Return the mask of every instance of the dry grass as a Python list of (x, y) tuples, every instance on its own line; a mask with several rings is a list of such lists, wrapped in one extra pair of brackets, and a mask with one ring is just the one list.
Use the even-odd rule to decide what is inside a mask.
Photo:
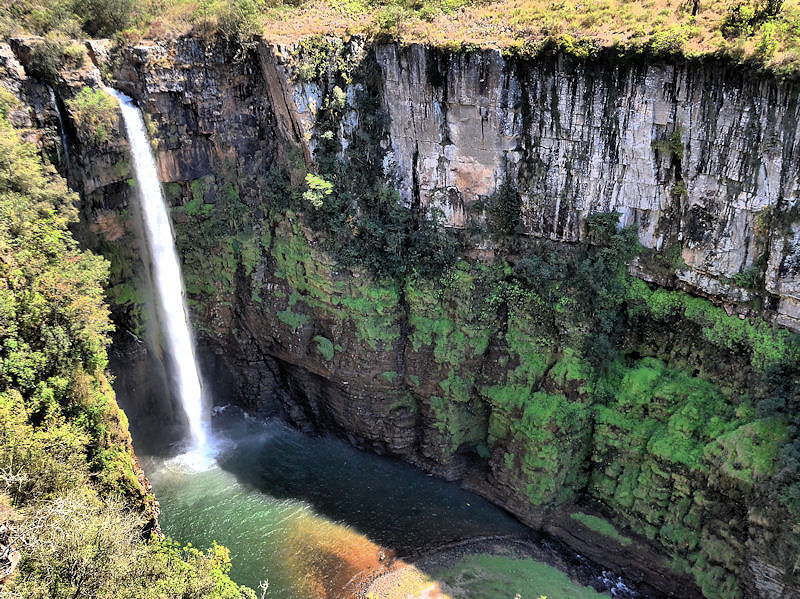
[[(447, 47), (493, 47), (526, 54), (535, 53), (547, 43), (571, 54), (586, 55), (598, 49), (615, 46), (627, 50), (643, 50), (653, 54), (695, 56), (718, 54), (786, 74), (800, 73), (800, 0), (784, 0), (776, 13), (775, 0), (336, 0), (137, 0), (131, 15), (130, 27), (119, 35), (130, 43), (143, 37), (161, 39), (192, 32), (208, 35), (233, 12), (244, 15), (244, 36), (262, 31), (265, 38), (278, 42), (293, 42), (312, 35), (380, 36)], [(0, 23), (6, 31), (45, 33), (48, 27), (74, 30), (77, 21), (56, 8), (69, 0), (29, 0), (22, 6), (10, 0), (0, 0)], [(726, 20), (736, 6), (744, 6), (745, 22), (738, 21), (740, 27), (726, 28)]]
[(308, 36), (321, 34), (374, 36), (381, 33), (406, 42), (421, 42), (444, 47), (495, 47), (514, 52), (535, 52), (549, 41), (570, 53), (585, 54), (599, 48), (617, 46), (627, 50), (646, 50), (656, 54), (682, 54), (688, 57), (716, 54), (766, 67), (784, 74), (793, 74), (800, 66), (800, 0), (786, 0), (778, 15), (756, 23), (738, 35), (723, 36), (725, 21), (733, 2), (726, 0), (700, 0), (696, 15), (692, 15), (693, 3), (682, 0), (514, 0), (487, 2), (466, 2), (457, 0), (448, 2), (384, 3), (367, 4), (356, 0), (328, 0), (324, 2), (308, 2), (298, 7), (282, 6), (269, 9), (263, 16), (265, 38), (282, 42), (290, 42)]

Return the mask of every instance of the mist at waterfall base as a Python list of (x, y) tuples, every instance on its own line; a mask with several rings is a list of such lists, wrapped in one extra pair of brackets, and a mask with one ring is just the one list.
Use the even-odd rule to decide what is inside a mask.
[(180, 265), (174, 243), (169, 213), (158, 176), (157, 166), (150, 145), (141, 111), (127, 95), (107, 87), (106, 92), (117, 98), (123, 119), (130, 147), (140, 208), (157, 308), (156, 313), (159, 330), (169, 362), (167, 370), (174, 383), (175, 393), (188, 420), (193, 453), (203, 456), (207, 438), (204, 416), (202, 390), (184, 298), (184, 287)]

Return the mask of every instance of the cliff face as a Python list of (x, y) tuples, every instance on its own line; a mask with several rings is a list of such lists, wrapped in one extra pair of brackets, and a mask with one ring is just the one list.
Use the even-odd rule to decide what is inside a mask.
[[(449, 54), (414, 46), (343, 44), (334, 40), (292, 51), (259, 43), (246, 47), (187, 39), (93, 53), (121, 89), (138, 99), (147, 115), (165, 189), (170, 199), (192, 307), (207, 361), (207, 378), (250, 409), (281, 413), (306, 430), (332, 430), (363, 447), (401, 457), (439, 475), (464, 482), (531, 525), (551, 531), (578, 550), (665, 594), (784, 597), (798, 595), (796, 519), (777, 498), (792, 472), (777, 456), (791, 434), (785, 414), (755, 410), (768, 374), (795, 354), (793, 338), (759, 320), (759, 315), (797, 329), (794, 202), (798, 187), (798, 105), (795, 87), (708, 63), (674, 65), (604, 58), (579, 62), (563, 57), (508, 59), (493, 51)], [(351, 163), (366, 160), (352, 175), (368, 184), (374, 162), (412, 213), (440, 207), (448, 225), (470, 238), (465, 254), (441, 281), (412, 276), (380, 278), (322, 251), (319, 215), (298, 202), (305, 172), (326, 172), (328, 162)], [(617, 211), (651, 253), (638, 257), (629, 268), (642, 279), (712, 297), (742, 319), (679, 291), (663, 291), (624, 276), (625, 321), (615, 335), (623, 356), (602, 369), (584, 351), (604, 309), (569, 302), (569, 283), (548, 295), (520, 284), (518, 267), (525, 259), (580, 251), (590, 271), (608, 267), (584, 221), (592, 214)], [(129, 264), (136, 252), (122, 251), (98, 224), (128, 201), (122, 175), (93, 187), (98, 178), (83, 176), (88, 218), (117, 263)], [(507, 183), (516, 193), (521, 219), (512, 256), (485, 231), (497, 190)], [(74, 148), (87, 166), (124, 150), (124, 141), (114, 134), (103, 147), (90, 148), (78, 136)], [(576, 512), (606, 517), (622, 531), (627, 543), (598, 535)], [(346, 220), (355, 238), (363, 211), (354, 210)], [(122, 315), (130, 316), (142, 299), (128, 302)], [(135, 277), (122, 268), (119, 285)], [(557, 279), (558, 269), (535, 280)], [(75, 93), (64, 81), (58, 93)], [(538, 246), (537, 237), (560, 243)]]
[(671, 65), (613, 60), (580, 62), (561, 57), (530, 62), (505, 60), (498, 51), (453, 55), (435, 53), (418, 46), (402, 49), (390, 44), (375, 51), (384, 76), (384, 101), (391, 118), (391, 161), (396, 165), (404, 198), (410, 201), (417, 180), (422, 201), (442, 207), (451, 226), (465, 227), (474, 202), (486, 199), (506, 178), (521, 192), (525, 234), (572, 242), (582, 238), (581, 224), (589, 213), (620, 211), (622, 225), (636, 225), (642, 245), (660, 250), (677, 243), (686, 266), (678, 270), (677, 278), (694, 288), (732, 302), (750, 299), (749, 291), (736, 286), (730, 279), (751, 268), (766, 269), (765, 288), (777, 297), (778, 322), (797, 329), (798, 300), (795, 269), (796, 234), (789, 223), (778, 225), (773, 215), (791, 210), (798, 192), (799, 109), (794, 88), (717, 65)]

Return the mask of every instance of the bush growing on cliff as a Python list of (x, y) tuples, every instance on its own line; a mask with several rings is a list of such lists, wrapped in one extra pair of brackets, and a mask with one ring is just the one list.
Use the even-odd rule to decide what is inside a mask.
[(108, 94), (102, 90), (84, 86), (75, 97), (65, 102), (79, 130), (88, 141), (95, 144), (101, 144), (105, 142), (118, 117), (116, 101)]
[(783, 6), (783, 0), (741, 0), (729, 6), (721, 27), (722, 32), (726, 37), (745, 36), (752, 35), (754, 28), (763, 23), (768, 19), (777, 15)]
[(519, 194), (508, 181), (504, 181), (495, 192), (488, 198), (486, 211), (489, 230), (496, 239), (504, 239), (519, 233), (522, 225), (521, 210), (521, 199)]
[[(455, 236), (440, 224), (440, 210), (405, 205), (399, 194), (386, 180), (382, 164), (387, 149), (381, 142), (388, 126), (388, 117), (379, 100), (379, 68), (372, 57), (365, 59), (354, 72), (340, 40), (327, 47), (325, 39), (317, 39), (301, 48), (309, 72), (299, 75), (319, 77), (327, 98), (317, 118), (318, 138), (315, 157), (319, 167), (319, 174), (306, 176), (308, 188), (302, 197), (315, 208), (309, 211), (305, 204), (295, 204), (298, 211), (303, 212), (308, 222), (320, 235), (322, 246), (344, 265), (367, 269), (378, 278), (400, 279), (413, 274), (434, 279), (455, 260)], [(353, 132), (345, 150), (337, 136), (326, 132), (338, 131), (342, 113), (336, 106), (337, 83), (343, 83), (352, 77), (362, 82), (353, 98), (359, 117), (359, 129)]]
[(218, 29), (223, 36), (231, 40), (248, 41), (262, 30), (259, 21), (260, 12), (258, 3), (253, 0), (233, 0), (218, 5)]
[(619, 335), (623, 332), (624, 316), (623, 308), (627, 295), (627, 264), (640, 250), (636, 230), (630, 227), (617, 230), (619, 213), (598, 213), (589, 216), (585, 223), (587, 242), (571, 248), (545, 241), (535, 243), (532, 250), (516, 261), (514, 272), (524, 286), (543, 301), (538, 302), (544, 335), (553, 336), (574, 347), (582, 347), (585, 354), (594, 365), (606, 364), (614, 358)]
[(59, 71), (66, 68), (76, 68), (82, 65), (86, 51), (83, 45), (73, 43), (59, 35), (48, 35), (44, 40), (33, 47), (28, 68), (33, 75), (41, 78), (50, 83), (54, 82)]
[(205, 39), (210, 40), (216, 35), (220, 35), (225, 39), (232, 42), (248, 42), (255, 36), (261, 32), (260, 17), (262, 5), (255, 0), (231, 0), (227, 1), (211, 0), (203, 0), (197, 6), (191, 15), (194, 33)]
[(305, 179), (308, 188), (303, 194), (303, 199), (310, 203), (315, 208), (321, 208), (325, 198), (331, 194), (333, 190), (333, 184), (318, 176), (308, 172)]

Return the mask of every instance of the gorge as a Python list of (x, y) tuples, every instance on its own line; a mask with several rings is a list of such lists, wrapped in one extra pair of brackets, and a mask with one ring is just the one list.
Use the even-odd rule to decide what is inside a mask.
[[(111, 260), (110, 302), (119, 330), (113, 351), (132, 363), (117, 371), (116, 391), (133, 421), (160, 401), (156, 381), (140, 377), (152, 355), (123, 331), (146, 337), (149, 287), (134, 217), (132, 146), (117, 115), (107, 121), (103, 140), (72, 102), (85, 89), (119, 88), (140, 104), (172, 216), (203, 373), (214, 395), (262, 417), (278, 416), (305, 432), (332, 432), (360, 448), (398, 458), (473, 490), (531, 527), (554, 536), (576, 551), (642, 585), (652, 596), (793, 597), (798, 591), (797, 339), (797, 198), (800, 152), (797, 85), (708, 58), (692, 61), (601, 53), (583, 59), (560, 52), (516, 57), (493, 50), (461, 51), (320, 37), (292, 46), (182, 37), (176, 40), (118, 45), (92, 40), (82, 68), (60, 73), (53, 89), (66, 108), (73, 175), (83, 197), (78, 239)], [(19, 38), (1, 51), (3, 80), (28, 103), (40, 127), (55, 126), (55, 115), (41, 99), (44, 87), (22, 67), (37, 40)], [(627, 544), (591, 528), (577, 514), (605, 521)]]

